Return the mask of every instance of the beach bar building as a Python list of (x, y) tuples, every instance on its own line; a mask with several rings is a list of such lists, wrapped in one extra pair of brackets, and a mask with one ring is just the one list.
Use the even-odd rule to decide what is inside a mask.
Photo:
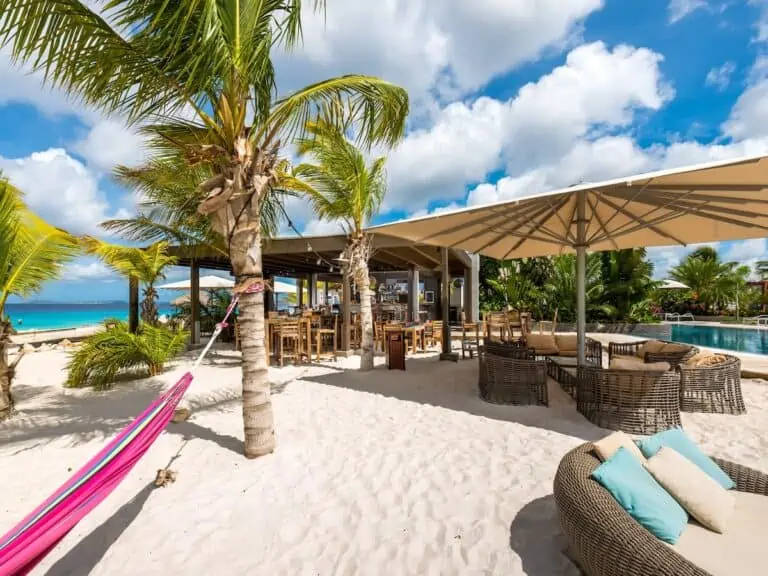
[[(460, 321), (475, 322), (479, 320), (478, 284), (479, 280), (479, 256), (470, 254), (461, 249), (441, 248), (381, 234), (374, 234), (372, 241), (373, 249), (369, 264), (370, 275), (376, 279), (377, 286), (406, 285), (405, 293), (398, 301), (407, 305), (407, 321), (418, 322), (437, 320)], [(339, 258), (347, 243), (346, 235), (339, 235), (273, 238), (264, 242), (262, 262), (264, 278), (273, 281), (277, 278), (296, 278), (298, 283), (297, 296), (299, 307), (316, 307), (319, 301), (328, 302), (327, 298), (319, 297), (317, 284), (338, 283), (342, 285), (341, 309), (342, 325), (340, 353), (349, 353), (351, 349), (350, 327), (354, 304), (351, 281), (341, 271), (344, 264)], [(200, 269), (232, 271), (229, 259), (216, 252), (200, 247), (172, 247), (170, 252), (178, 258), (178, 265), (190, 268), (190, 293), (193, 326), (198, 326), (200, 318)], [(130, 317), (133, 324), (138, 326), (139, 304), (138, 285), (130, 284)], [(192, 343), (200, 342), (199, 330), (193, 330)], [(265, 298), (265, 306), (267, 313), (273, 304), (273, 298)], [(305, 291), (308, 295), (308, 301), (304, 301)]]

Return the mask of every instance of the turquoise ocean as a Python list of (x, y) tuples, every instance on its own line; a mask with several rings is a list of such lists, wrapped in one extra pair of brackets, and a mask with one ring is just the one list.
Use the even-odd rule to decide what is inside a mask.
[[(78, 304), (74, 303), (10, 303), (5, 305), (5, 313), (17, 331), (61, 329), (100, 324), (106, 319), (113, 318), (128, 320), (128, 303), (107, 303)], [(169, 314), (172, 310), (172, 306), (167, 303), (159, 303), (158, 307), (160, 314)]]

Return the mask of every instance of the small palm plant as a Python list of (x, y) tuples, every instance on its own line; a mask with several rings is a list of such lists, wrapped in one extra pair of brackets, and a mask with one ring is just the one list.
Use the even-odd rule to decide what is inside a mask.
[(73, 354), (68, 364), (68, 376), (65, 385), (69, 387), (93, 386), (98, 389), (108, 389), (121, 374), (130, 374), (156, 376), (162, 372), (166, 363), (173, 357), (183, 351), (189, 334), (185, 331), (171, 329), (146, 323), (141, 324), (137, 333), (131, 333), (127, 323), (120, 322), (104, 331), (88, 337)]
[(373, 324), (368, 263), (371, 251), (371, 237), (363, 229), (378, 211), (387, 190), (385, 168), (386, 157), (379, 157), (368, 163), (362, 151), (355, 146), (336, 125), (321, 121), (308, 123), (306, 130), (308, 137), (299, 141), (298, 152), (310, 156), (316, 163), (303, 163), (295, 168), (294, 174), (298, 181), (294, 186), (296, 190), (307, 194), (320, 218), (339, 222), (347, 234), (348, 242), (341, 260), (349, 262), (346, 272), (352, 277), (360, 292), (362, 333), (361, 346), (361, 370), (373, 370)]
[(164, 241), (156, 243), (146, 248), (129, 247), (112, 244), (90, 237), (85, 237), (81, 240), (87, 252), (97, 256), (118, 273), (144, 284), (143, 295), (143, 300), (141, 304), (141, 318), (146, 323), (156, 325), (158, 317), (158, 311), (156, 302), (157, 292), (154, 286), (157, 281), (165, 278), (165, 269), (177, 262), (176, 257), (167, 254), (168, 243)]
[(7, 418), (12, 412), (14, 404), (11, 388), (15, 368), (21, 356), (20, 354), (13, 363), (9, 363), (7, 348), (10, 341), (11, 325), (4, 313), (5, 305), (10, 295), (27, 297), (39, 291), (45, 282), (56, 278), (61, 272), (65, 264), (78, 253), (77, 239), (64, 231), (50, 225), (30, 211), (24, 203), (21, 192), (4, 180), (0, 180), (0, 420)]

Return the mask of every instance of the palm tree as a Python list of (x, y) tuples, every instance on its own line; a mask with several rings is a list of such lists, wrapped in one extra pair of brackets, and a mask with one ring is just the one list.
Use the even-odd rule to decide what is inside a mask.
[[(567, 322), (575, 321), (576, 317), (577, 281), (576, 272), (576, 257), (572, 254), (565, 254), (553, 257), (553, 272), (545, 287), (551, 301), (558, 310), (558, 317)], [(600, 254), (588, 254), (585, 275), (585, 299), (587, 316), (594, 316), (599, 314), (611, 316), (615, 314), (614, 308), (608, 303), (603, 302), (604, 287), (602, 282)]]
[(5, 180), (0, 180), (0, 420), (10, 417), (14, 404), (11, 388), (15, 368), (21, 357), (20, 353), (13, 363), (9, 363), (7, 348), (10, 342), (11, 324), (5, 314), (5, 305), (10, 295), (14, 295), (26, 298), (39, 291), (44, 283), (57, 277), (67, 262), (78, 253), (78, 241), (66, 232), (50, 225), (31, 212), (24, 203), (20, 192)]
[(303, 163), (295, 168), (296, 181), (294, 188), (307, 194), (320, 218), (340, 223), (348, 237), (348, 242), (341, 259), (349, 263), (344, 272), (351, 276), (359, 290), (362, 332), (361, 345), (361, 370), (366, 371), (374, 368), (373, 331), (370, 281), (368, 265), (371, 249), (371, 238), (363, 230), (378, 210), (386, 193), (385, 157), (378, 157), (367, 163), (364, 155), (345, 135), (339, 127), (322, 120), (307, 125), (307, 137), (299, 141), (298, 154), (309, 156), (316, 163)]
[(87, 236), (81, 239), (86, 252), (99, 257), (110, 267), (118, 273), (128, 278), (143, 284), (143, 300), (141, 304), (141, 318), (145, 323), (156, 326), (158, 317), (158, 312), (156, 303), (157, 292), (154, 286), (157, 281), (165, 278), (165, 269), (169, 266), (176, 264), (177, 258), (167, 254), (168, 243), (164, 241), (156, 243), (146, 248), (120, 246), (102, 241), (92, 237)]
[(630, 317), (632, 310), (648, 299), (649, 294), (655, 284), (652, 279), (653, 271), (653, 264), (647, 260), (645, 248), (612, 251), (600, 253), (601, 265), (601, 272), (604, 288), (603, 298), (615, 308), (615, 317), (619, 319), (626, 319)]
[[(212, 174), (198, 188), (205, 196), (198, 206), (199, 213), (212, 216), (212, 229), (224, 238), (240, 294), (240, 320), (243, 337), (243, 413), (246, 457), (255, 457), (272, 452), (276, 446), (264, 343), (264, 302), (261, 257), (261, 219), (265, 200), (278, 183), (281, 144), (289, 142), (322, 110), (342, 111), (344, 118), (332, 117), (354, 127), (360, 143), (393, 145), (403, 137), (408, 109), (408, 94), (398, 87), (375, 78), (352, 75), (319, 82), (277, 100), (274, 68), (269, 54), (274, 47), (294, 47), (301, 38), (301, 0), (233, 0), (228, 2), (113, 0), (106, 4), (106, 18), (91, 10), (81, 0), (32, 1), (0, 0), (0, 47), (10, 47), (15, 59), (45, 73), (47, 82), (100, 109), (122, 115), (130, 122), (141, 123), (156, 157), (180, 157), (192, 166), (202, 166)], [(324, 0), (314, 1), (315, 8), (323, 8)]]
[(741, 277), (749, 274), (748, 267), (745, 275), (743, 269), (735, 262), (722, 262), (715, 250), (703, 248), (689, 254), (676, 266), (670, 272), (670, 277), (689, 286), (695, 299), (703, 306), (705, 311), (724, 306), (732, 302)]

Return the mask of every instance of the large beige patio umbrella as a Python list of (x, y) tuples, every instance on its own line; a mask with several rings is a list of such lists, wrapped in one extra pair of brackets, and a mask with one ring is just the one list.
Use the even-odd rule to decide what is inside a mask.
[(768, 155), (752, 157), (662, 171), (596, 183), (582, 184), (542, 194), (373, 227), (370, 232), (392, 235), (415, 242), (462, 249), (500, 259), (553, 255), (565, 252), (576, 252), (578, 287), (577, 297), (579, 360), (584, 361), (585, 323), (584, 279), (586, 252), (638, 247), (673, 245), (768, 237)]

